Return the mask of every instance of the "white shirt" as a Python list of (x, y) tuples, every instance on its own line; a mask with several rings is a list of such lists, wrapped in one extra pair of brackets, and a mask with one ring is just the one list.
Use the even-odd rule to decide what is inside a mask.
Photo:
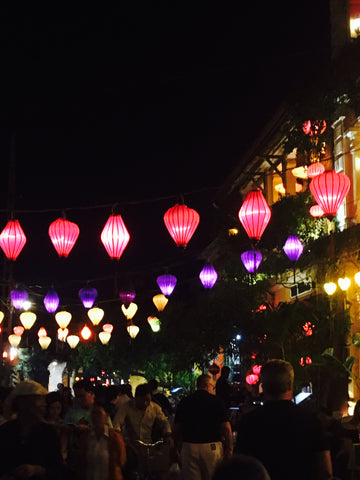
[(87, 453), (87, 480), (108, 480), (109, 474), (109, 451), (108, 447), (109, 443), (109, 429), (108, 425), (104, 425), (104, 434), (98, 439), (94, 431), (91, 431), (89, 437), (89, 441)]

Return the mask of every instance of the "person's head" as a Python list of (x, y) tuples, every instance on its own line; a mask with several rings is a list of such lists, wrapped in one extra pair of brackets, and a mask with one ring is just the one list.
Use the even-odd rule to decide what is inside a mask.
[(141, 410), (145, 410), (149, 405), (151, 401), (151, 391), (149, 386), (146, 382), (146, 384), (142, 384), (138, 385), (135, 391), (135, 404), (137, 408)]
[(86, 380), (79, 380), (78, 382), (74, 383), (73, 388), (75, 397), (77, 401), (81, 408), (88, 409), (92, 408), (95, 400), (95, 394), (92, 383)]
[(222, 461), (215, 470), (212, 479), (213, 480), (270, 480), (270, 477), (267, 471), (261, 462), (253, 457), (242, 455), (234, 455), (231, 459)]
[(127, 383), (122, 385), (122, 393), (126, 395), (130, 398), (133, 398), (132, 389), (132, 388), (130, 384), (131, 383)]
[(107, 422), (107, 418), (108, 418), (107, 414), (105, 410), (102, 406), (95, 404), (92, 408), (91, 414), (92, 418), (92, 424), (95, 430), (99, 431), (103, 431), (104, 427), (104, 426)]
[(46, 396), (48, 392), (42, 385), (37, 382), (29, 380), (25, 380), (16, 385), (12, 393), (13, 401), (13, 407), (20, 421), (38, 421), (44, 419), (46, 412)]
[(221, 376), (226, 378), (227, 379), (229, 377), (230, 373), (230, 367), (226, 366), (223, 366), (221, 372)]
[(197, 390), (204, 390), (212, 394), (214, 393), (214, 387), (215, 385), (210, 375), (206, 374), (201, 374), (197, 379)]
[(47, 411), (47, 420), (51, 422), (52, 421), (59, 421), (61, 418), (62, 408), (61, 397), (59, 393), (60, 392), (51, 392), (46, 395)]
[(149, 380), (148, 384), (152, 393), (153, 392), (156, 390), (157, 390), (158, 386), (159, 385), (157, 380), (156, 379), (153, 379)]
[(291, 399), (293, 394), (294, 371), (292, 365), (286, 361), (278, 359), (268, 360), (262, 367), (260, 379), (264, 394), (268, 398), (276, 400), (277, 399)]

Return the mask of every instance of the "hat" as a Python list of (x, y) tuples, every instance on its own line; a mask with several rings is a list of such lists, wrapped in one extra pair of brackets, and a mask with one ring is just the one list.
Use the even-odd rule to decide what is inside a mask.
[(20, 382), (20, 383), (16, 385), (12, 393), (12, 395), (14, 398), (22, 396), (37, 395), (47, 395), (48, 393), (47, 389), (44, 388), (40, 383), (30, 380), (25, 380)]

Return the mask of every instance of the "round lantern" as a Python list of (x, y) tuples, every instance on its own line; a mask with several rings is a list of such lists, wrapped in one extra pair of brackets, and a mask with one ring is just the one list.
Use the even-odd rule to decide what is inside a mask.
[(324, 288), (325, 292), (329, 295), (333, 295), (335, 292), (337, 288), (336, 284), (333, 282), (329, 282), (324, 284)]
[(217, 280), (218, 276), (217, 272), (211, 264), (205, 264), (199, 275), (200, 280), (204, 288), (211, 289), (215, 284)]
[[(284, 185), (281, 183), (276, 185), (275, 184), (274, 188), (276, 191), (282, 195), (285, 195), (286, 193), (286, 191)], [(295, 192), (297, 193), (301, 192), (303, 187), (301, 184), (297, 183), (295, 183)]]
[(200, 221), (200, 217), (197, 211), (188, 207), (183, 204), (181, 205), (177, 204), (166, 211), (163, 218), (166, 227), (169, 233), (178, 247), (186, 247), (194, 233)]
[(307, 174), (309, 178), (313, 178), (325, 172), (325, 168), (323, 164), (319, 162), (314, 162), (316, 163), (312, 163), (307, 169)]
[(59, 297), (56, 291), (54, 290), (49, 290), (49, 291), (44, 298), (44, 306), (48, 313), (54, 313), (57, 309), (59, 305)]
[(121, 300), (125, 307), (126, 308), (130, 307), (129, 306), (136, 296), (136, 293), (133, 287), (129, 286), (128, 287), (120, 290), (119, 295)]
[(283, 247), (284, 252), (291, 261), (295, 262), (299, 259), (302, 254), (304, 247), (300, 240), (299, 240), (297, 236), (290, 235), (287, 239)]
[(79, 336), (75, 335), (68, 335), (66, 339), (67, 343), (69, 344), (70, 348), (75, 349), (78, 344), (80, 339)]
[(24, 312), (20, 314), (20, 321), (26, 330), (30, 330), (32, 326), (33, 326), (35, 322), (37, 317), (35, 313), (31, 312)]
[(261, 191), (258, 189), (249, 192), (239, 211), (238, 215), (241, 223), (250, 239), (254, 241), (260, 240), (261, 237), (271, 218), (271, 211)]
[(177, 282), (177, 278), (173, 275), (169, 274), (163, 274), (165, 275), (158, 276), (157, 279), (157, 283), (163, 295), (167, 296), (171, 295), (175, 287)]
[(249, 273), (255, 273), (258, 269), (262, 260), (262, 255), (260, 251), (250, 250), (252, 251), (246, 251), (241, 254), (241, 259), (246, 269)]
[(21, 336), (24, 332), (24, 330), (25, 330), (23, 326), (14, 326), (13, 329), (14, 334)]
[(69, 324), (72, 318), (72, 316), (70, 312), (64, 311), (60, 311), (55, 314), (55, 319), (57, 323), (61, 329), (65, 329)]
[(7, 258), (15, 261), (19, 255), (24, 246), (26, 242), (26, 237), (24, 232), (20, 225), (19, 220), (10, 220), (2, 231), (0, 235), (0, 246), (4, 252)]
[(89, 318), (94, 326), (96, 326), (100, 323), (104, 316), (104, 310), (98, 307), (94, 307), (90, 309), (89, 309), (87, 313)]
[(309, 211), (312, 216), (315, 217), (315, 218), (324, 216), (324, 212), (322, 208), (318, 205), (312, 205), (314, 206), (310, 207)]
[(292, 174), (297, 178), (306, 179), (308, 178), (307, 171), (307, 167), (301, 166), (300, 167), (296, 167), (292, 169)]
[(78, 225), (63, 218), (59, 218), (51, 223), (48, 230), (49, 235), (52, 243), (55, 249), (60, 257), (67, 257), (71, 251), (77, 240), (80, 232)]
[(104, 331), (100, 331), (102, 332), (99, 332), (98, 336), (102, 344), (105, 345), (110, 341), (111, 337), (111, 333)]
[(80, 333), (82, 338), (85, 340), (89, 340), (92, 335), (90, 328), (85, 325), (82, 329)]
[(110, 215), (102, 231), (101, 236), (101, 240), (107, 252), (111, 259), (115, 259), (119, 260), (129, 241), (130, 240), (130, 236), (122, 219), (121, 215)]
[(20, 335), (12, 334), (8, 336), (8, 340), (11, 346), (15, 348), (17, 348), (19, 345), (21, 341), (21, 337)]
[(125, 317), (129, 320), (131, 320), (134, 316), (136, 313), (138, 309), (138, 306), (134, 303), (130, 303), (129, 307), (127, 308), (123, 305), (122, 304), (121, 309)]
[(158, 311), (163, 311), (165, 308), (168, 302), (168, 299), (162, 294), (158, 294), (153, 297), (153, 302), (155, 305)]
[(339, 278), (338, 280), (338, 284), (341, 290), (344, 291), (348, 290), (351, 284), (351, 280), (347, 277), (343, 277), (345, 278)]
[(157, 317), (149, 316), (147, 319), (148, 322), (153, 332), (157, 332), (160, 330), (161, 326), (160, 321)]
[(112, 324), (104, 324), (103, 327), (103, 331), (106, 332), (110, 333), (111, 334), (113, 330), (113, 328), (114, 328)]
[(10, 291), (10, 294), (11, 302), (15, 309), (22, 309), (24, 305), (24, 304), (28, 299), (28, 292), (25, 290), (17, 289)]
[(57, 331), (57, 337), (59, 341), (65, 342), (69, 334), (69, 330), (66, 328), (59, 328)]
[(92, 308), (95, 302), (98, 293), (96, 289), (92, 287), (87, 286), (79, 290), (79, 296), (85, 308), (89, 309)]
[(336, 214), (340, 206), (347, 194), (350, 188), (350, 181), (349, 177), (342, 173), (337, 173), (333, 170), (329, 170), (313, 178), (310, 184), (310, 190), (318, 204), (323, 210), (325, 215), (330, 219), (336, 216)]
[(136, 338), (137, 334), (138, 336), (139, 330), (140, 330), (138, 326), (131, 324), (132, 325), (128, 325), (127, 328), (128, 333), (132, 339)]
[(38, 341), (42, 349), (46, 350), (49, 346), (52, 340), (51, 339), (49, 336), (38, 337)]
[(41, 338), (39, 337), (43, 337), (47, 336), (47, 332), (45, 328), (43, 327), (41, 327), (38, 331), (38, 337)]

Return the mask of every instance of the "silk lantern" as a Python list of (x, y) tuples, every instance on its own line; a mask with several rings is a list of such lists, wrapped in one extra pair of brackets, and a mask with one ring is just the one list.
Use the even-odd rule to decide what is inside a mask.
[(113, 330), (113, 328), (114, 328), (112, 324), (104, 324), (103, 327), (103, 331), (106, 332), (110, 333), (111, 334)]
[(218, 275), (215, 269), (212, 264), (206, 263), (208, 264), (205, 264), (201, 271), (199, 275), (200, 280), (205, 289), (211, 289), (215, 284), (217, 280), (218, 276)]
[(68, 335), (66, 339), (66, 340), (70, 347), (72, 349), (76, 348), (80, 340), (79, 336), (75, 335)]
[(123, 313), (128, 320), (131, 320), (137, 312), (138, 308), (137, 304), (136, 304), (132, 302), (127, 309), (123, 304), (121, 307), (121, 309)]
[(322, 208), (318, 205), (314, 205), (310, 207), (309, 211), (312, 216), (316, 218), (324, 216), (324, 212)]
[(13, 329), (14, 334), (21, 336), (24, 332), (24, 330), (25, 330), (23, 326), (14, 326)]
[(36, 314), (32, 312), (24, 312), (20, 314), (20, 321), (26, 330), (30, 330), (34, 324), (37, 318)]
[(98, 307), (94, 307), (90, 309), (89, 309), (87, 313), (89, 318), (94, 326), (96, 326), (100, 323), (104, 316), (104, 310)]
[(47, 332), (45, 328), (43, 327), (42, 327), (38, 330), (38, 334), (37, 332), (39, 338), (42, 337), (43, 337), (47, 336)]
[(168, 299), (162, 294), (158, 294), (153, 297), (153, 302), (155, 305), (158, 311), (163, 311), (165, 308), (168, 302)]
[(136, 338), (137, 334), (138, 336), (139, 330), (140, 330), (138, 326), (131, 324), (132, 325), (128, 325), (127, 328), (128, 333), (132, 339)]
[(11, 302), (15, 309), (22, 309), (25, 301), (27, 301), (28, 297), (28, 292), (25, 290), (19, 289), (15, 289), (10, 292), (10, 294)]
[(336, 284), (333, 282), (329, 282), (324, 284), (324, 288), (325, 292), (329, 295), (333, 295), (335, 292), (337, 288)]
[(316, 120), (310, 121), (312, 120), (308, 120), (304, 122), (302, 127), (303, 131), (306, 135), (312, 136), (316, 136), (325, 132), (327, 124), (325, 120)]
[(44, 298), (44, 306), (48, 313), (55, 313), (59, 305), (59, 297), (56, 291), (54, 290), (49, 290), (45, 297)]
[(72, 316), (70, 312), (64, 311), (60, 311), (55, 314), (55, 319), (57, 323), (61, 329), (65, 329), (69, 324), (72, 318)]
[(331, 219), (335, 217), (340, 206), (347, 194), (350, 188), (350, 181), (349, 177), (342, 173), (336, 173), (335, 170), (329, 170), (313, 178), (310, 184), (310, 190), (317, 203), (324, 210), (324, 215)]
[(5, 313), (0, 310), (0, 326), (3, 320), (5, 315), (3, 314)]
[(159, 331), (161, 327), (160, 321), (157, 317), (149, 316), (147, 319), (148, 322), (153, 332), (155, 332), (155, 333)]
[(119, 295), (121, 300), (125, 307), (126, 308), (130, 307), (129, 306), (135, 298), (136, 297), (136, 293), (133, 287), (129, 286), (126, 288), (124, 288), (120, 290)]
[(85, 308), (89, 309), (92, 308), (95, 302), (98, 293), (96, 289), (92, 287), (86, 286), (79, 290), (79, 296)]
[(262, 255), (260, 251), (252, 250), (250, 251), (246, 251), (241, 254), (241, 259), (246, 269), (249, 273), (255, 273), (258, 269), (262, 260)]
[(17, 348), (19, 345), (21, 341), (21, 336), (14, 334), (12, 334), (8, 336), (8, 340), (11, 346), (15, 348)]
[(89, 340), (92, 335), (92, 330), (91, 332), (90, 328), (85, 325), (82, 329), (80, 333), (82, 338), (85, 340)]
[(15, 261), (19, 255), (24, 246), (26, 242), (26, 237), (24, 232), (18, 220), (10, 220), (2, 231), (0, 235), (0, 246), (3, 251), (8, 259)]
[(45, 350), (48, 348), (51, 343), (52, 340), (51, 337), (48, 336), (38, 337), (38, 341), (42, 349)]
[(110, 215), (102, 231), (101, 236), (101, 240), (107, 252), (111, 259), (119, 260), (125, 249), (130, 239), (130, 236), (121, 216), (122, 215)]
[(59, 218), (50, 224), (48, 231), (51, 241), (56, 251), (60, 257), (68, 257), (78, 238), (80, 230), (77, 224), (69, 221), (64, 218)]
[(259, 241), (271, 218), (271, 211), (260, 189), (256, 189), (249, 192), (239, 211), (238, 215), (241, 223), (250, 239), (253, 241)]
[(57, 331), (57, 337), (59, 341), (65, 342), (67, 337), (69, 334), (69, 330), (66, 328), (59, 328)]
[(110, 341), (111, 337), (111, 333), (104, 331), (100, 331), (102, 332), (99, 332), (98, 336), (102, 344), (105, 345)]
[(307, 169), (307, 174), (309, 178), (313, 178), (325, 172), (325, 168), (323, 164), (319, 162), (314, 162), (316, 163), (312, 163)]
[(163, 274), (165, 275), (158, 276), (157, 279), (157, 283), (163, 295), (167, 296), (171, 295), (175, 287), (177, 282), (177, 278), (173, 275), (169, 274)]
[(174, 206), (167, 210), (163, 217), (165, 225), (169, 233), (178, 247), (186, 247), (193, 235), (200, 221), (200, 217), (197, 211), (188, 207), (183, 204), (181, 205), (177, 204)]
[(284, 252), (291, 261), (296, 262), (300, 257), (303, 251), (304, 247), (300, 240), (299, 240), (297, 236), (291, 235), (287, 238), (287, 239), (283, 247)]

